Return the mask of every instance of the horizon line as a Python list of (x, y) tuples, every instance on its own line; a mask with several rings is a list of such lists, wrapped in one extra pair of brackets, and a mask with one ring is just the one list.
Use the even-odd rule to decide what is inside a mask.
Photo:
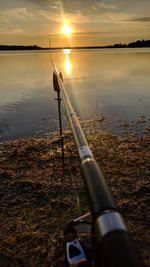
[(150, 47), (150, 40), (146, 40), (142, 39), (143, 40), (138, 40), (125, 44), (127, 43), (117, 43), (110, 45), (95, 45), (73, 46), (65, 46), (47, 47), (43, 47), (33, 44), (35, 45), (10, 45), (0, 44), (0, 49), (7, 49), (5, 48), (11, 49), (15, 48), (22, 49), (20, 48), (28, 49), (30, 48), (36, 50), (36, 49), (51, 50), (69, 49), (90, 49), (113, 48), (126, 48), (124, 47), (130, 48), (139, 46), (140, 47)]

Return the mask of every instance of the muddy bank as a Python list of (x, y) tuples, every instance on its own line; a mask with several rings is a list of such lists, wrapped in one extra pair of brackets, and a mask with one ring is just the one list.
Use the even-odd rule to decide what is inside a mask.
[[(0, 219), (1, 223), (0, 232), (0, 266), (65, 266), (64, 261), (63, 227), (65, 222), (87, 211), (88, 207), (85, 194), (76, 151), (70, 131), (66, 131), (64, 136), (65, 142), (65, 164), (62, 168), (60, 144), (57, 134), (50, 139), (41, 139), (19, 140), (0, 144)], [(96, 122), (91, 121), (83, 124), (90, 146), (101, 168), (108, 185), (114, 197), (115, 202), (125, 219), (135, 241), (141, 255), (147, 266), (150, 265), (149, 249), (150, 243), (148, 232), (150, 211), (149, 208), (149, 174), (150, 142), (149, 129), (144, 129), (140, 135), (134, 131), (127, 131), (129, 126), (122, 126), (124, 131), (122, 135), (118, 136), (111, 133), (101, 133)]]

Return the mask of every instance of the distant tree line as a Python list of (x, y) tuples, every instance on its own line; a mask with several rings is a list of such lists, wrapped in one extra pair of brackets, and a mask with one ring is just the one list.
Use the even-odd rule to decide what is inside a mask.
[(128, 44), (123, 44), (119, 43), (121, 44), (116, 44), (111, 47), (118, 48), (125, 48), (125, 47), (129, 48), (127, 47), (131, 48), (146, 47), (150, 47), (150, 40), (146, 40), (142, 39), (144, 40), (138, 40), (134, 42), (132, 42)]
[[(106, 46), (92, 46), (76, 47), (72, 47), (73, 48), (79, 49), (82, 48), (100, 48), (135, 48), (146, 47), (150, 47), (150, 40), (146, 40), (142, 39), (144, 40), (138, 40), (134, 42), (132, 42), (128, 44), (117, 44)], [(43, 48), (39, 46), (35, 45), (30, 46), (18, 45), (0, 45), (0, 50), (31, 50), (48, 49), (62, 49), (61, 47), (49, 48)], [(62, 48), (66, 48), (66, 47), (64, 47)], [(69, 47), (67, 47), (68, 48), (71, 48)]]
[(40, 49), (42, 48), (36, 45), (29, 46), (19, 45), (0, 45), (0, 50), (33, 50)]

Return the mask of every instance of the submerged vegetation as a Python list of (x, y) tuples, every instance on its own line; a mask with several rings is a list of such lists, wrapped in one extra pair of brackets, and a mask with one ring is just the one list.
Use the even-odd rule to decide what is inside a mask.
[[(63, 229), (65, 222), (89, 210), (86, 202), (86, 198), (76, 151), (70, 131), (66, 130), (64, 137), (65, 145), (65, 165), (62, 167), (59, 136), (56, 134), (50, 139), (34, 139), (10, 141), (6, 142), (0, 144), (0, 198), (1, 220), (0, 237), (0, 266), (4, 267), (9, 266), (15, 267), (20, 266), (57, 266), (61, 267), (65, 266), (65, 257), (63, 235)], [(122, 135), (118, 136), (110, 132), (100, 132), (101, 124), (104, 124), (104, 119), (98, 118), (97, 120), (83, 123), (83, 127), (87, 137), (88, 141), (97, 161), (101, 168), (108, 185), (114, 197), (115, 202), (123, 215), (131, 232), (139, 251), (147, 266), (150, 264), (149, 249), (150, 241), (148, 235), (148, 229), (149, 225), (148, 218), (150, 211), (148, 206), (149, 196), (149, 169), (150, 143), (149, 128), (144, 128), (140, 134), (135, 131), (131, 131), (132, 126), (126, 123), (119, 124), (123, 131)], [(140, 120), (137, 125), (141, 125), (144, 121)]]

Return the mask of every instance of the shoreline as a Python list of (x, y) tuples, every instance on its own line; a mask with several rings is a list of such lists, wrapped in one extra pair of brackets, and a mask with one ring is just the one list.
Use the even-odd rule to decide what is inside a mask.
[[(61, 156), (60, 143), (58, 135), (53, 135), (52, 139), (36, 138), (11, 141), (6, 141), (0, 144), (1, 153), (0, 162), (0, 166), (1, 170), (0, 174), (1, 182), (0, 186), (1, 198), (0, 204), (1, 208), (1, 219), (2, 225), (0, 231), (1, 266), (42, 266), (65, 266), (64, 256), (63, 235), (63, 225), (69, 220), (88, 211), (85, 193), (78, 160), (72, 137), (69, 130), (66, 130), (64, 134), (65, 144), (65, 155), (67, 154), (64, 167), (62, 167)], [(149, 190), (150, 191), (148, 178), (149, 174), (149, 154), (150, 143), (149, 128), (143, 130), (143, 136), (134, 131), (129, 132), (128, 127), (124, 125), (124, 132), (121, 137), (109, 132), (100, 132), (99, 127), (100, 121), (86, 121), (82, 126), (86, 134), (91, 149), (103, 173), (108, 186), (114, 198), (116, 204), (126, 221), (138, 249), (147, 267), (150, 263), (149, 250), (150, 240), (148, 240), (148, 216), (150, 213), (148, 206)], [(72, 186), (71, 172), (75, 183), (74, 190)], [(80, 200), (77, 206), (76, 193)]]
[(69, 47), (71, 46), (59, 47), (42, 47), (35, 45), (25, 46), (27, 45), (4, 45), (0, 44), (0, 51), (18, 50), (54, 50), (71, 49), (92, 49), (117, 48), (146, 48), (150, 47), (150, 40), (146, 40), (142, 39), (144, 40), (137, 40), (127, 44), (123, 44), (119, 43), (112, 45), (107, 45), (99, 46), (101, 45), (83, 46), (75, 46)]
[[(92, 129), (90, 125), (91, 122), (94, 128), (94, 131), (99, 132), (104, 132), (102, 133), (108, 132), (112, 134), (114, 134), (118, 136), (122, 136), (124, 133), (126, 134), (130, 133), (135, 132), (140, 135), (143, 135), (144, 129), (149, 129), (150, 127), (150, 118), (146, 117), (145, 115), (139, 114), (135, 120), (119, 119), (113, 121), (112, 118), (106, 115), (97, 115), (92, 119), (82, 120), (78, 118), (81, 125), (83, 129), (86, 133), (88, 130), (92, 131)], [(0, 125), (0, 133), (1, 131), (0, 138), (0, 144), (7, 142), (22, 140), (42, 139), (41, 138), (47, 139), (52, 138), (58, 136), (59, 139), (59, 134), (58, 130), (51, 132), (50, 127), (45, 128), (41, 128), (41, 127), (34, 132), (32, 136), (29, 135), (25, 136), (15, 137), (10, 135), (9, 137), (5, 136), (5, 128), (3, 128), (3, 125)], [(65, 132), (67, 129), (65, 125), (63, 125), (63, 131)]]

